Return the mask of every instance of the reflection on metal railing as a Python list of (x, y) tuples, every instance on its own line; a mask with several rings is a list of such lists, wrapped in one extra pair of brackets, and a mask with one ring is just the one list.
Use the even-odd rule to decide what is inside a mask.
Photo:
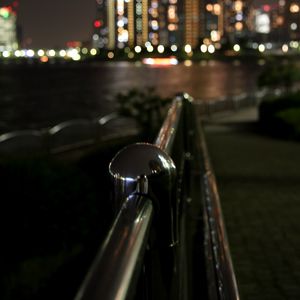
[(266, 91), (256, 91), (258, 92), (248, 94), (242, 93), (238, 95), (227, 97), (223, 97), (218, 99), (212, 100), (196, 100), (197, 109), (198, 113), (203, 116), (210, 116), (216, 113), (220, 112), (229, 111), (233, 111), (252, 106), (257, 106), (260, 102), (262, 98), (266, 95)]
[[(18, 155), (48, 153), (54, 154), (89, 146), (104, 141), (124, 136), (130, 136), (138, 134), (139, 129), (135, 120), (123, 117), (114, 112), (107, 115), (92, 120), (84, 119), (77, 119), (65, 121), (47, 129), (35, 130), (23, 130), (6, 133), (0, 135), (0, 154)], [(245, 93), (227, 98), (223, 97), (218, 99), (206, 101), (202, 100), (193, 101), (197, 106), (197, 113), (201, 116), (209, 116), (219, 112), (237, 110), (246, 107), (257, 105), (260, 101), (269, 91), (262, 90), (251, 94), (245, 94)], [(169, 153), (174, 140), (176, 129), (179, 123), (179, 118), (181, 115), (182, 105), (179, 96), (169, 112), (169, 116), (161, 130), (155, 142), (160, 148)], [(274, 95), (280, 94), (280, 90), (272, 91)]]
[(7, 133), (0, 135), (0, 153), (6, 153), (10, 154), (16, 152), (21, 152), (22, 154), (39, 153), (46, 151), (44, 139), (42, 132), (34, 130), (24, 130), (22, 131), (16, 131)]
[(151, 201), (145, 197), (138, 195), (134, 195), (127, 198), (122, 207), (107, 237), (101, 250), (95, 260), (75, 299), (75, 300), (110, 299), (119, 300), (124, 299), (131, 287), (136, 276), (136, 273), (139, 268), (138, 263), (142, 264), (140, 258), (144, 254), (153, 214), (153, 206)]
[(229, 251), (215, 180), (210, 167), (204, 137), (195, 117), (194, 106), (190, 96), (184, 94), (175, 98), (172, 105), (154, 144), (138, 143), (125, 147), (111, 161), (109, 171), (114, 183), (113, 203), (117, 216), (113, 225), (77, 295), (75, 300), (110, 299), (215, 299), (238, 300), (239, 297)]
[(114, 113), (103, 117), (92, 120), (84, 119), (75, 119), (60, 123), (50, 128), (38, 130), (23, 130), (10, 132), (0, 135), (0, 154), (2, 155), (17, 156), (36, 155), (48, 153), (55, 154), (77, 149), (84, 147), (91, 146), (104, 141), (121, 137), (137, 135), (140, 130), (135, 120), (123, 118)]

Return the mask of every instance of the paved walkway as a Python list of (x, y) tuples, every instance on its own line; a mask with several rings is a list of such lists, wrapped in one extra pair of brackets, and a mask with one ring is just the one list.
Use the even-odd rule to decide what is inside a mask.
[(234, 265), (241, 297), (241, 300), (256, 300), (260, 299), (269, 300), (290, 299), (296, 300), (300, 299), (300, 143), (273, 139), (259, 134), (255, 122), (257, 118), (257, 110), (252, 108), (232, 114), (220, 114), (204, 122), (208, 148), (219, 186), (219, 191)]

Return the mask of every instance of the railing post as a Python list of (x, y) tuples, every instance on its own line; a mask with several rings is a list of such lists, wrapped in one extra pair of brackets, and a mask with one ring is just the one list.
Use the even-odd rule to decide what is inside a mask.
[[(158, 219), (160, 223), (166, 223), (165, 227), (170, 227), (173, 221), (172, 208), (174, 198), (176, 179), (176, 168), (174, 163), (170, 156), (158, 147), (154, 145), (146, 143), (137, 143), (126, 147), (117, 153), (109, 165), (109, 170), (113, 183), (114, 188), (113, 195), (113, 199), (115, 206), (117, 212), (126, 198), (133, 194), (142, 194), (152, 199), (156, 213), (160, 215)], [(167, 243), (170, 245), (174, 243), (174, 233), (171, 227), (165, 232), (168, 237)]]
[[(144, 195), (152, 200), (154, 208), (154, 218), (153, 229), (150, 233), (149, 246), (151, 256), (145, 267), (147, 268), (150, 274), (150, 287), (151, 293), (158, 293), (165, 289), (165, 294), (170, 294), (171, 287), (174, 283), (175, 271), (176, 269), (173, 252), (173, 246), (175, 242), (174, 222), (175, 218), (173, 209), (176, 189), (176, 170), (175, 165), (169, 155), (155, 145), (143, 143), (138, 143), (129, 146), (118, 152), (111, 162), (109, 167), (109, 171), (114, 183), (114, 199), (117, 209), (129, 195), (138, 194)], [(161, 279), (154, 283), (157, 279), (155, 275), (158, 272), (154, 269), (160, 269)]]

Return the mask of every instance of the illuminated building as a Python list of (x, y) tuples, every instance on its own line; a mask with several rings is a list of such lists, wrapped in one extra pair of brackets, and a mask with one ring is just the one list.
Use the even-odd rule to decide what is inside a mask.
[(149, 15), (149, 40), (152, 45), (158, 45), (159, 43), (159, 4), (158, 0), (150, 0)]
[(293, 0), (289, 0), (267, 1), (267, 0), (262, 3), (256, 3), (256, 6), (251, 7), (248, 20), (249, 27), (252, 33), (252, 40), (258, 42), (266, 42), (278, 44), (287, 43), (293, 40), (300, 40), (300, 1)]
[(16, 14), (12, 9), (11, 7), (1, 7), (0, 10), (0, 47), (4, 50), (11, 50), (16, 49), (18, 48), (17, 35)]
[(249, 32), (247, 23), (248, 17), (248, 1), (242, 0), (224, 0), (223, 3), (223, 8), (224, 12), (223, 19), (224, 28), (223, 29), (225, 38), (231, 43), (235, 43), (244, 38), (248, 36)]
[(93, 24), (93, 34), (92, 39), (94, 47), (111, 49), (128, 47), (132, 48), (138, 45), (142, 47), (149, 44), (156, 46), (160, 45), (169, 46), (173, 44), (178, 44), (180, 40), (180, 31), (178, 9), (178, 0), (117, 0), (113, 1), (107, 0), (96, 0), (97, 4), (97, 10), (96, 17)]
[(145, 44), (148, 40), (148, 33), (149, 29), (148, 22), (148, 0), (137, 0), (133, 1), (129, 1), (129, 5), (132, 5), (131, 13), (129, 16), (129, 22), (133, 23), (134, 24), (131, 29), (130, 33), (131, 39), (129, 46), (133, 47), (135, 45), (144, 46)]
[(114, 49), (116, 46), (116, 25), (117, 27), (116, 20), (117, 20), (116, 15), (116, 6), (115, 1), (105, 0), (96, 0), (97, 7), (95, 20), (93, 21), (93, 25), (92, 46), (95, 48), (99, 48)]
[(292, 0), (286, 0), (285, 3), (284, 16), (285, 14), (285, 24), (287, 40), (285, 41), (291, 41), (300, 40), (300, 1)]
[(177, 44), (180, 43), (180, 36), (179, 15), (178, 0), (149, 0), (149, 41), (152, 45), (156, 45), (160, 44), (165, 46), (169, 46), (173, 44)]
[(185, 29), (184, 38), (185, 44), (190, 45), (194, 48), (199, 44), (200, 30), (200, 1), (198, 0), (185, 0), (184, 14), (184, 18), (185, 22), (184, 21)]
[(189, 46), (193, 49), (204, 43), (207, 47), (211, 44), (218, 45), (227, 43), (232, 44), (275, 41), (280, 42), (286, 42), (290, 40), (300, 40), (300, 0), (267, 0), (261, 1), (239, 0), (97, 0), (97, 14), (93, 24), (93, 44), (94, 48), (121, 49), (129, 46), (132, 50), (137, 46), (138, 54), (145, 46), (150, 53), (158, 46), (174, 48)]
[(113, 1), (107, 0), (96, 0), (97, 4), (97, 9), (96, 18), (93, 25), (94, 26), (93, 41), (93, 46), (97, 48), (104, 48), (108, 49), (123, 48), (126, 46), (134, 47), (136, 45), (144, 45), (148, 39), (148, 0), (117, 0)]
[(204, 8), (204, 24), (202, 32), (202, 36), (209, 39), (212, 42), (219, 42), (221, 39), (224, 33), (224, 11), (223, 7), (224, 1), (217, 0), (213, 0), (205, 3)]

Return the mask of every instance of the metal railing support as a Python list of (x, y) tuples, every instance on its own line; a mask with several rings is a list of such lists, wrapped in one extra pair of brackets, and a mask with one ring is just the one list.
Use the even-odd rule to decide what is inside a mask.
[(133, 291), (142, 262), (143, 253), (144, 253), (151, 224), (153, 215), (153, 206), (151, 200), (140, 195), (134, 195), (127, 198), (122, 207), (110, 231), (77, 294), (75, 300), (98, 300), (102, 299), (109, 300), (125, 300), (129, 294)]
[[(135, 289), (140, 287), (141, 282), (147, 293), (145, 297), (134, 299), (175, 299), (188, 300), (190, 295), (188, 279), (193, 275), (187, 275), (192, 268), (186, 264), (188, 254), (195, 258), (192, 253), (194, 238), (185, 238), (189, 231), (185, 224), (198, 226), (200, 221), (189, 222), (187, 213), (197, 207), (197, 218), (202, 220), (204, 238), (196, 237), (198, 243), (203, 242), (204, 279), (209, 283), (204, 294), (210, 300), (220, 299), (231, 300), (238, 300), (239, 296), (229, 250), (215, 179), (210, 164), (204, 136), (202, 130), (198, 128), (192, 98), (187, 94), (176, 95), (154, 144), (140, 143), (127, 146), (117, 153), (109, 165), (109, 172), (114, 184), (113, 202), (117, 217), (75, 300), (94, 300), (98, 299), (111, 300), (123, 300), (136, 296)], [(185, 244), (188, 239), (189, 249)], [(194, 282), (193, 288), (199, 284)], [(195, 198), (191, 200), (190, 195)]]

